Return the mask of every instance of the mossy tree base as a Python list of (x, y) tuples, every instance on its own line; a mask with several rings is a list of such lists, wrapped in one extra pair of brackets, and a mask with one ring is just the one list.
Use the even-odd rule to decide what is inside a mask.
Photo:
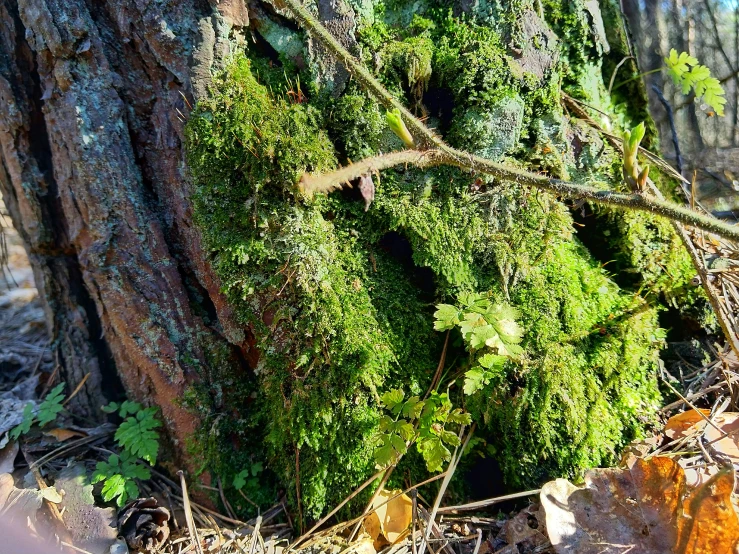
[[(327, 171), (371, 155), (403, 148), (386, 126), (383, 111), (345, 71), (270, 3), (165, 1), (145, 5), (132, 1), (0, 0), (0, 97), (0, 189), (27, 248), (46, 302), (59, 365), (70, 391), (89, 373), (88, 382), (74, 401), (93, 418), (119, 378), (131, 398), (162, 407), (174, 463), (222, 480), (227, 496), (245, 512), (253, 509), (233, 488), (234, 475), (249, 469), (243, 493), (264, 507), (283, 489), (295, 507), (298, 482), (304, 515), (315, 519), (373, 473), (372, 453), (382, 391), (397, 387), (423, 395), (437, 366), (445, 336), (433, 330), (434, 303), (453, 302), (462, 291), (481, 291), (519, 307), (526, 332), (524, 360), (508, 367), (505, 379), (466, 399), (456, 383), (466, 368), (464, 350), (453, 334), (442, 386), (478, 420), (478, 439), (469, 460), (480, 454), (499, 460), (510, 487), (531, 483), (546, 475), (574, 475), (587, 466), (606, 463), (649, 420), (659, 402), (654, 373), (663, 335), (655, 318), (664, 297), (682, 308), (694, 297), (689, 263), (669, 229), (645, 216), (602, 210), (595, 225), (612, 256), (597, 261), (574, 235), (570, 209), (550, 195), (449, 168), (387, 170), (375, 181), (376, 197), (368, 209), (356, 188), (306, 200), (296, 194), (295, 184), (304, 171)], [(644, 118), (637, 90), (625, 86), (611, 99), (602, 84), (623, 56), (615, 2), (600, 2), (609, 23), (601, 26), (592, 2), (545, 0), (316, 1), (320, 18), (400, 100), (455, 146), (523, 168), (577, 181), (592, 179), (618, 184), (621, 160), (591, 129), (569, 120), (559, 105), (560, 88), (613, 114), (611, 125), (627, 127)], [(618, 286), (601, 264), (615, 256), (635, 278)], [(425, 471), (417, 456), (409, 455), (397, 477), (416, 479)]]
[[(403, 148), (385, 124), (381, 108), (353, 81), (339, 88), (312, 68), (321, 61), (304, 52), (307, 68), (299, 71), (293, 51), (283, 50), (274, 33), (264, 37), (272, 47), (248, 48), (217, 76), (208, 98), (200, 103), (188, 123), (189, 163), (196, 186), (195, 213), (215, 268), (241, 321), (252, 330), (261, 356), (255, 368), (256, 399), (240, 421), (250, 429), (264, 427), (265, 455), (279, 482), (299, 481), (303, 511), (317, 518), (373, 472), (372, 448), (381, 411), (377, 393), (399, 386), (415, 394), (424, 392), (435, 370), (444, 337), (431, 329), (434, 302), (453, 302), (460, 292), (486, 292), (521, 309), (526, 332), (524, 361), (509, 365), (507, 377), (468, 399), (461, 394), (458, 380), (466, 364), (457, 336), (442, 385), (473, 414), (479, 425), (476, 452), (497, 459), (510, 486), (525, 486), (551, 475), (571, 476), (588, 467), (613, 462), (619, 447), (639, 433), (660, 405), (654, 372), (664, 335), (656, 320), (660, 297), (686, 304), (695, 293), (684, 286), (692, 275), (690, 262), (670, 228), (642, 214), (614, 214), (609, 232), (613, 251), (625, 253), (644, 243), (652, 247), (638, 259), (624, 260), (638, 278), (623, 290), (575, 237), (569, 209), (550, 195), (448, 168), (387, 170), (375, 181), (376, 196), (368, 211), (355, 188), (306, 200), (297, 193), (296, 183), (304, 171), (319, 172), (378, 153)], [(548, 24), (539, 16), (536, 4), (458, 6), (441, 2), (413, 6), (386, 1), (356, 20), (357, 54), (385, 85), (457, 147), (494, 159), (576, 180), (597, 179), (619, 186), (620, 157), (590, 129), (568, 121), (559, 103), (559, 86), (615, 112), (628, 126), (630, 107), (610, 105), (600, 72), (610, 45), (588, 22), (601, 17), (578, 3), (548, 3)], [(555, 34), (580, 37), (577, 45), (557, 41)]]

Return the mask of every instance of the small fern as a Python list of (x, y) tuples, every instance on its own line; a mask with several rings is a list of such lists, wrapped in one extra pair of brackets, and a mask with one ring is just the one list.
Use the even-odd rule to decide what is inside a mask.
[(58, 415), (63, 409), (63, 401), (65, 396), (62, 392), (66, 383), (60, 383), (49, 393), (40, 405), (36, 417), (38, 424), (42, 427), (56, 419)]
[(434, 328), (439, 331), (448, 330), (459, 327), (466, 346), (471, 355), (471, 369), (465, 373), (464, 393), (470, 395), (480, 390), (493, 380), (502, 376), (506, 360), (518, 360), (523, 355), (523, 350), (519, 344), (523, 336), (523, 331), (516, 321), (521, 316), (516, 309), (505, 303), (494, 304), (487, 294), (461, 294), (459, 306), (444, 304), (437, 305)]
[(250, 465), (249, 469), (241, 470), (234, 478), (233, 485), (236, 490), (240, 490), (247, 486), (254, 488), (259, 485), (259, 475), (263, 470), (263, 466), (261, 462), (255, 462)]
[(664, 59), (669, 74), (676, 86), (680, 87), (683, 94), (688, 94), (692, 88), (698, 98), (702, 98), (703, 102), (709, 106), (720, 116), (724, 116), (724, 106), (726, 102), (725, 92), (718, 79), (712, 77), (709, 68), (699, 63), (697, 59), (685, 52), (678, 53), (675, 49), (671, 49), (669, 56)]
[[(454, 409), (446, 393), (440, 394), (435, 391), (425, 400), (421, 400), (417, 395), (406, 399), (402, 389), (396, 389), (385, 392), (381, 398), (382, 404), (389, 410), (390, 415), (384, 415), (380, 422), (380, 432), (377, 439), (378, 445), (374, 452), (375, 461), (378, 467), (386, 467), (396, 463), (407, 451), (408, 445), (415, 443), (425, 462), (429, 471), (440, 471), (445, 463), (451, 459), (451, 454), (447, 446), (458, 447), (460, 442), (457, 432), (458, 425), (470, 425), (471, 416), (458, 408)], [(454, 431), (447, 428), (448, 425), (456, 426)]]
[(159, 434), (154, 430), (162, 424), (155, 418), (156, 408), (147, 408), (139, 411), (134, 415), (127, 417), (121, 424), (115, 434), (115, 438), (121, 447), (127, 450), (132, 454), (148, 461), (151, 465), (155, 465), (159, 447)]
[(101, 495), (105, 501), (115, 500), (119, 507), (124, 505), (128, 498), (138, 498), (139, 490), (134, 479), (150, 479), (150, 471), (141, 461), (147, 461), (151, 466), (155, 465), (159, 449), (159, 435), (154, 429), (161, 426), (161, 422), (156, 418), (157, 408), (145, 408), (137, 402), (125, 401), (121, 404), (113, 403), (101, 408), (106, 413), (117, 413), (125, 419), (119, 426), (115, 434), (115, 439), (121, 449), (121, 455), (112, 454), (106, 462), (98, 462), (93, 478), (92, 483), (104, 482)]
[(92, 477), (91, 483), (105, 482), (101, 492), (103, 498), (106, 502), (114, 500), (119, 507), (123, 506), (129, 498), (137, 498), (140, 490), (133, 479), (140, 479), (145, 480), (151, 477), (149, 469), (139, 463), (139, 459), (124, 449), (120, 456), (115, 454), (110, 455), (107, 462), (99, 462)]
[(37, 424), (42, 427), (56, 420), (59, 414), (63, 409), (63, 403), (65, 396), (62, 392), (66, 383), (62, 382), (52, 389), (35, 411), (32, 403), (26, 404), (23, 413), (23, 421), (10, 431), (10, 437), (16, 440), (22, 435), (27, 434), (30, 430), (33, 424)]

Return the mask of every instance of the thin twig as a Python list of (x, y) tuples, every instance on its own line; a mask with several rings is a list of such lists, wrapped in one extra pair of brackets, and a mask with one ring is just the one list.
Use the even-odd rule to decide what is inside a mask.
[[(75, 549), (72, 545), (73, 541), (72, 537), (64, 521), (61, 513), (57, 505), (50, 500), (44, 497), (44, 501), (54, 520), (56, 521), (61, 540), (69, 544), (64, 545)], [(22, 445), (20, 449), (40, 490), (49, 488), (37, 467), (33, 467), (33, 460)]]
[(482, 540), (482, 529), (478, 528), (477, 531), (477, 540), (475, 548), (473, 552), (473, 554), (478, 554), (481, 546)]
[(506, 501), (535, 495), (540, 493), (541, 489), (535, 489), (502, 496), (461, 505), (446, 507), (442, 507), (437, 510), (437, 513), (442, 514), (455, 514), (462, 511), (472, 511)]
[[(461, 448), (456, 447), (445, 476), (438, 493), (430, 514), (430, 522), (423, 536), (420, 549), (418, 554), (424, 554), (427, 541), (442, 499), (455, 472), (458, 464), (466, 448), (469, 441), (475, 430), (476, 424), (473, 423)], [(464, 430), (464, 426), (460, 431), (460, 437)]]
[(92, 373), (87, 372), (77, 385), (72, 393), (65, 400), (62, 404), (62, 406), (66, 406), (78, 393), (84, 385)]
[(301, 493), (300, 470), (299, 455), (300, 457), (300, 449), (296, 447), (295, 461), (296, 467), (296, 490), (298, 513), (298, 521), (300, 532), (304, 527), (304, 523), (302, 510)]
[(610, 97), (612, 90), (615, 79), (619, 69), (626, 62), (631, 59), (635, 59), (631, 55), (627, 55), (615, 66), (614, 70), (610, 79), (608, 91)]
[(390, 476), (393, 472), (396, 466), (394, 463), (391, 467), (386, 468), (379, 484), (375, 490), (362, 515), (358, 520), (349, 537), (348, 542), (352, 544), (364, 520), (365, 515), (368, 514), (371, 509), (374, 502), (382, 491)]
[(713, 422), (711, 418), (707, 416), (699, 409), (695, 405), (689, 401), (676, 389), (669, 382), (669, 381), (662, 376), (660, 376), (663, 381), (671, 390), (674, 393), (678, 396), (704, 420), (721, 434), (722, 438), (726, 436), (725, 432)]
[(303, 177), (303, 182), (309, 182), (311, 192), (321, 192), (335, 190), (337, 182), (343, 182), (362, 176), (366, 165), (386, 165), (391, 162), (397, 165), (421, 163), (423, 167), (442, 164), (455, 166), (500, 177), (502, 172), (508, 174), (503, 178), (521, 185), (529, 185), (568, 198), (589, 200), (595, 203), (623, 207), (644, 212), (707, 231), (731, 240), (739, 241), (739, 227), (729, 224), (714, 217), (693, 211), (688, 206), (679, 206), (658, 197), (649, 197), (643, 194), (635, 193), (628, 194), (586, 185), (580, 185), (523, 171), (503, 169), (501, 165), (481, 158), (450, 154), (442, 149), (424, 151), (408, 150), (372, 157), (358, 164), (352, 164), (339, 170), (321, 175), (309, 175)]
[(682, 167), (683, 161), (680, 149), (678, 136), (672, 107), (665, 97), (660, 88), (655, 85), (652, 85), (652, 89), (665, 109), (670, 127), (673, 146), (675, 150), (677, 169), (678, 173), (682, 174)]
[(194, 523), (185, 479), (183, 470), (181, 470), (177, 472), (180, 479), (181, 485), (183, 506), (188, 530), (192, 540), (195, 544), (195, 546), (199, 554), (203, 554), (202, 548), (200, 542)]

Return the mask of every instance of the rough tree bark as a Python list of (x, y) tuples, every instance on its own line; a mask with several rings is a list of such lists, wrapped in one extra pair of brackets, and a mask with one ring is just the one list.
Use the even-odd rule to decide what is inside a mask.
[(160, 406), (173, 441), (181, 442), (195, 429), (195, 418), (174, 402), (205, 365), (203, 344), (228, 337), (233, 345), (245, 344), (245, 333), (229, 323), (229, 309), (222, 300), (218, 283), (201, 254), (199, 236), (189, 219), (188, 182), (184, 173), (182, 142), (183, 121), (177, 116), (204, 91), (212, 68), (229, 53), (228, 34), (249, 21), (243, 0), (223, 1), (217, 7), (201, 0), (160, 2), (59, 0), (4, 0), (0, 7), (0, 188), (14, 223), (26, 244), (41, 295), (45, 299), (52, 343), (63, 378), (72, 388), (87, 374), (91, 375), (74, 402), (75, 408), (92, 419), (100, 419), (100, 405), (123, 384), (132, 396)]

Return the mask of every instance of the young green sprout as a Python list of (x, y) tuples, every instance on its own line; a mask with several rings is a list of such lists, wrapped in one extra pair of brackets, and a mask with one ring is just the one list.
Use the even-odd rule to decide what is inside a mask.
[(402, 118), (400, 111), (397, 108), (392, 111), (386, 111), (386, 119), (390, 128), (404, 143), (409, 148), (415, 148), (415, 142), (413, 137), (408, 130)]
[(623, 169), (623, 176), (625, 181), (631, 190), (635, 192), (642, 192), (646, 191), (646, 184), (650, 166), (646, 166), (642, 169), (639, 168), (637, 157), (639, 145), (645, 134), (645, 127), (643, 122), (630, 131), (625, 131), (623, 137), (624, 156)]

